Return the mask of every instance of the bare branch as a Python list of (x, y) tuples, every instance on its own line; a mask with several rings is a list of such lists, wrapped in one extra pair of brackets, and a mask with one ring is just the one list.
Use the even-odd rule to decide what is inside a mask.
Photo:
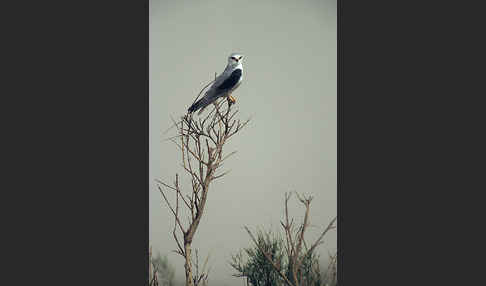
[(322, 240), (326, 233), (332, 229), (336, 228), (334, 225), (335, 222), (337, 218), (336, 216), (329, 224), (323, 232), (307, 252), (306, 255), (314, 250), (317, 246), (317, 245), (321, 244)]
[(232, 170), (229, 170), (219, 175), (215, 176), (212, 177), (213, 180), (220, 178), (224, 176), (230, 172)]
[[(177, 223), (179, 226), (181, 231), (184, 232), (184, 230), (178, 216), (178, 214), (173, 208), (169, 202), (165, 194), (161, 188), (159, 187), (158, 187), (165, 200), (168, 207), (169, 207), (173, 214)], [(178, 198), (178, 194), (176, 197)], [(176, 208), (177, 210), (177, 207)]]

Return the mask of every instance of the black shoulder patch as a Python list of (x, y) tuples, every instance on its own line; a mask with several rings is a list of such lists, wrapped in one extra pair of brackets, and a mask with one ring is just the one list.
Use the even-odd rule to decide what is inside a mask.
[(219, 90), (228, 90), (234, 87), (238, 82), (242, 74), (242, 70), (241, 69), (237, 69), (232, 72), (232, 73), (221, 85), (216, 88)]

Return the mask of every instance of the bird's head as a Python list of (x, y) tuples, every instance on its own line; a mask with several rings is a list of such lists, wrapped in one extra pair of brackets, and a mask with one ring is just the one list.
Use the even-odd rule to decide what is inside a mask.
[(237, 65), (242, 63), (243, 59), (243, 55), (238, 53), (232, 53), (228, 58), (228, 65), (236, 66)]

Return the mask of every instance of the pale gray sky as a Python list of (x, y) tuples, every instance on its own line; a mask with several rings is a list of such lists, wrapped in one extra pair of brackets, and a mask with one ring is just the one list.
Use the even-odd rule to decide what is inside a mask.
[[(154, 248), (167, 256), (176, 269), (176, 279), (183, 280), (183, 258), (170, 252), (177, 247), (172, 237), (173, 218), (156, 187), (154, 179), (172, 182), (176, 172), (182, 174), (177, 146), (163, 139), (174, 133), (162, 134), (171, 125), (170, 116), (177, 118), (184, 114), (201, 88), (224, 69), (229, 54), (236, 51), (244, 54), (244, 81), (234, 94), (241, 119), (252, 117), (251, 122), (225, 146), (225, 152), (238, 151), (224, 166), (230, 173), (212, 185), (208, 198), (207, 208), (193, 243), (203, 257), (211, 253), (210, 263), (212, 267), (210, 278), (211, 285), (244, 285), (242, 279), (231, 277), (234, 272), (228, 263), (231, 254), (251, 244), (243, 225), (255, 229), (258, 225), (278, 229), (283, 213), (284, 193), (289, 190), (314, 195), (311, 212), (311, 224), (315, 227), (308, 230), (309, 241), (316, 237), (337, 213), (337, 196), (336, 191), (337, 165), (337, 45), (336, 0), (296, 1), (159, 1), (151, 0), (150, 5), (150, 42), (149, 47), (150, 79), (150, 215), (149, 239)], [(325, 239), (318, 251), (325, 257), (328, 251), (336, 251), (336, 230)], [(291, 213), (299, 219), (304, 212), (295, 198), (290, 203)], [(187, 190), (189, 180), (185, 178), (184, 182)]]

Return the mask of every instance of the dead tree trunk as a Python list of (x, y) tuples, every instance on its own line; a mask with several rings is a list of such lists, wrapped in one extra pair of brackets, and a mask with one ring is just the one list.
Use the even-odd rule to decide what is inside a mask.
[(191, 243), (186, 243), (185, 241), (184, 245), (185, 261), (185, 270), (186, 282), (186, 286), (194, 286), (193, 282), (192, 265), (191, 256), (192, 258), (191, 247)]

